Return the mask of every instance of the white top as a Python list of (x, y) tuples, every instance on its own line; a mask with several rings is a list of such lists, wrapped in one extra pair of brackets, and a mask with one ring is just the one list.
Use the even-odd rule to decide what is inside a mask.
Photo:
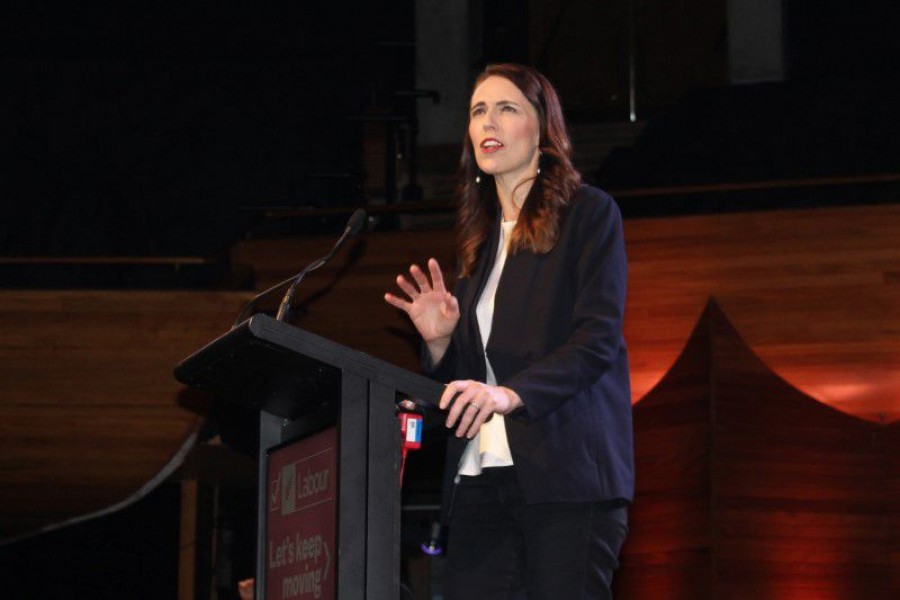
[[(483, 468), (490, 467), (513, 466), (513, 461), (507, 440), (504, 417), (495, 413), (492, 418), (482, 426), (478, 434), (469, 442), (461, 459), (458, 474), (463, 475), (480, 475)], [(497, 257), (476, 307), (476, 317), (482, 340), (483, 346), (487, 347), (492, 325), (496, 292), (507, 256), (508, 242), (516, 221), (502, 221)], [(486, 383), (490, 385), (497, 385), (496, 378), (485, 351)]]

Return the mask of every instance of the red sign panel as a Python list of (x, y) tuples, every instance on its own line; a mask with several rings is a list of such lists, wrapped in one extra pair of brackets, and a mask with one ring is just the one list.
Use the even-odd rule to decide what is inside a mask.
[(268, 509), (266, 529), (266, 600), (294, 599), (331, 600), (335, 597), (336, 518), (337, 478), (336, 462), (337, 444), (337, 429), (333, 427), (269, 453), (268, 463)]

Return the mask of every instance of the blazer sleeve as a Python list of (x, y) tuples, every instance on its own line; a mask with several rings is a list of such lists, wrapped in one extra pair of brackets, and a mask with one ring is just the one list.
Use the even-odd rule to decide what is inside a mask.
[(572, 255), (577, 257), (574, 271), (576, 279), (575, 295), (570, 334), (564, 343), (509, 378), (502, 384), (518, 393), (524, 403), (524, 414), (519, 410), (517, 415), (530, 419), (537, 419), (551, 412), (621, 364), (620, 357), (626, 351), (622, 331), (626, 292), (627, 266), (621, 215), (613, 199), (597, 190), (605, 201), (578, 202), (580, 210), (575, 210), (568, 216), (575, 221), (573, 239), (567, 240), (578, 248)]
[[(447, 383), (456, 378), (458, 367), (459, 349), (459, 323), (441, 360), (435, 363), (432, 358), (426, 344), (422, 342), (420, 348), (420, 365), (425, 374), (439, 382)], [(443, 441), (447, 436), (448, 429), (444, 426), (447, 414), (436, 406), (431, 406), (423, 412), (424, 416), (424, 429), (429, 432), (429, 444), (436, 440)], [(458, 286), (454, 293), (459, 294)], [(439, 433), (435, 437), (435, 431)]]
[(435, 364), (425, 342), (421, 343), (420, 364), (424, 372), (433, 379), (446, 383), (454, 378), (456, 367), (457, 353), (456, 346), (455, 334), (440, 361)]

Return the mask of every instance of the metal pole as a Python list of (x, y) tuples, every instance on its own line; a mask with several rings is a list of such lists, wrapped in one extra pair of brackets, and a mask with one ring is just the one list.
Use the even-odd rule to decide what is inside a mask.
[(637, 13), (636, 4), (637, 0), (629, 0), (628, 13), (628, 74), (629, 96), (629, 121), (635, 123), (637, 119), (636, 80), (636, 58), (637, 36)]

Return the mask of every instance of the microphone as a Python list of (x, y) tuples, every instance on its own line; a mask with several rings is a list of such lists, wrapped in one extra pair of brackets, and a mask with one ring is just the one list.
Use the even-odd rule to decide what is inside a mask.
[(245, 304), (234, 323), (233, 329), (246, 319), (247, 314), (255, 305), (260, 298), (290, 283), (291, 285), (283, 297), (276, 316), (277, 321), (283, 321), (291, 305), (296, 288), (306, 274), (316, 270), (328, 263), (347, 240), (356, 236), (362, 229), (366, 220), (366, 211), (358, 208), (350, 217), (341, 236), (327, 255), (312, 262), (299, 273), (286, 279), (263, 291)]
[(345, 242), (346, 240), (356, 236), (361, 230), (365, 222), (366, 214), (363, 209), (357, 209), (351, 216), (341, 236), (328, 254), (310, 264), (302, 271), (297, 276), (285, 294), (280, 305), (276, 316), (276, 320), (283, 321), (291, 305), (295, 291), (298, 285), (307, 273), (317, 270), (326, 264), (336, 253)]

